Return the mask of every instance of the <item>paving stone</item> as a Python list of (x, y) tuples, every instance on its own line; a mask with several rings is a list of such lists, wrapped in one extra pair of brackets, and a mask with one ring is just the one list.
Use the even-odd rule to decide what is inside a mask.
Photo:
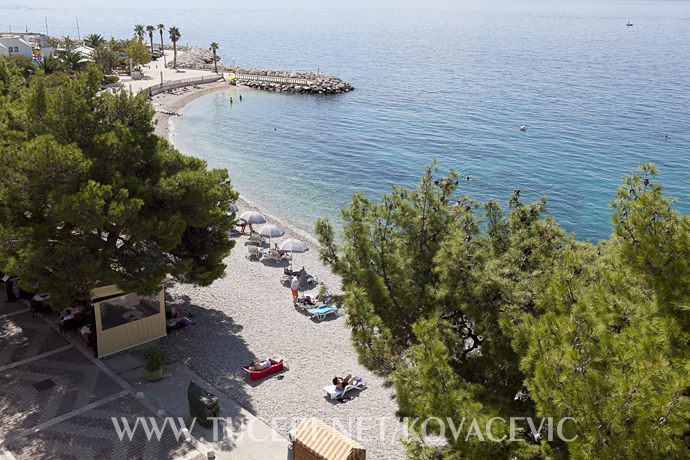
[[(3, 422), (0, 426), (0, 438), (34, 426), (121, 391), (123, 388), (76, 349), (69, 349), (41, 359), (27, 363), (21, 366), (0, 372), (0, 412), (3, 416)], [(47, 379), (54, 381), (56, 385), (39, 392), (33, 385)]]
[(29, 311), (21, 314), (0, 319), (0, 366), (24, 360), (69, 344), (63, 338), (37, 315), (34, 319)]
[[(166, 428), (159, 440), (154, 437), (149, 440), (140, 425), (130, 441), (126, 435), (121, 441), (112, 419), (116, 418), (121, 423), (122, 417), (126, 418), (132, 427), (138, 417), (146, 417), (148, 423), (152, 414), (143, 404), (130, 395), (125, 395), (115, 400), (41, 430), (37, 433), (8, 443), (7, 448), (18, 460), (43, 458), (48, 459), (129, 459), (133, 460), (144, 459), (168, 459), (181, 458), (191, 454), (195, 449), (181, 437), (176, 440), (173, 430)], [(163, 422), (163, 418), (155, 418), (160, 427)], [(193, 458), (205, 458), (201, 455)]]

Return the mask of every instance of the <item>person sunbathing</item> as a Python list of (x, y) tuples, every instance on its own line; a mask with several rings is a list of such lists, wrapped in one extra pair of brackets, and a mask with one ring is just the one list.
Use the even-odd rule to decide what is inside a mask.
[(270, 358), (265, 359), (267, 360), (256, 360), (247, 368), (251, 371), (261, 371), (269, 368), (273, 365), (278, 364), (283, 362), (283, 360), (278, 361)]
[(332, 381), (333, 385), (335, 385), (337, 389), (342, 390), (346, 389), (344, 388), (349, 385), (353, 385), (362, 380), (360, 377), (354, 376), (352, 374), (348, 374), (346, 377), (342, 378), (338, 377), (334, 377)]

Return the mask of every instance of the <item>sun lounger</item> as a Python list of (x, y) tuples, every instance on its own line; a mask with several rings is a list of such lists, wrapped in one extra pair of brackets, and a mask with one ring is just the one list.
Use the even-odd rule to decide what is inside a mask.
[(323, 305), (315, 308), (311, 308), (306, 310), (312, 317), (320, 321), (324, 319), (329, 315), (334, 314), (338, 315), (338, 308), (328, 305)]
[(247, 246), (248, 248), (249, 253), (247, 257), (250, 259), (258, 260), (260, 259), (262, 254), (258, 247), (253, 245), (249, 245), (251, 246)]
[(323, 388), (328, 395), (332, 399), (342, 400), (345, 396), (348, 391), (353, 390), (362, 390), (366, 388), (366, 384), (364, 380), (360, 379), (347, 386), (342, 390), (338, 389), (335, 385), (328, 385)]
[(280, 251), (273, 249), (267, 249), (263, 251), (263, 259), (271, 260), (277, 263), (286, 260), (290, 259), (289, 253), (284, 253), (281, 255)]
[(248, 373), (250, 380), (253, 381), (261, 379), (275, 373), (282, 371), (284, 368), (284, 364), (282, 360), (281, 361), (271, 360), (271, 365), (269, 368), (258, 371), (249, 370), (250, 365), (244, 366), (242, 367), (244, 371)]

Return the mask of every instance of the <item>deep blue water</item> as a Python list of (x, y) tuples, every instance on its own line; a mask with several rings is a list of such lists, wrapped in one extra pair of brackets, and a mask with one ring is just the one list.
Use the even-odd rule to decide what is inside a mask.
[[(0, 16), (41, 31), (47, 15), (52, 34), (76, 34), (74, 17), (78, 16), (82, 35), (94, 31), (107, 35), (129, 36), (133, 23), (163, 23), (180, 27), (184, 41), (203, 45), (217, 40), (225, 59), (242, 65), (329, 72), (343, 77), (357, 88), (354, 92), (334, 97), (277, 94), (243, 90), (243, 103), (238, 103), (236, 90), (206, 96), (189, 105), (183, 117), (175, 120), (176, 146), (227, 169), (240, 192), (262, 208), (310, 231), (316, 216), (336, 216), (356, 190), (375, 197), (388, 190), (391, 182), (414, 185), (426, 164), (436, 157), (441, 168), (454, 168), (474, 180), (461, 182), (461, 191), (481, 201), (493, 197), (505, 202), (516, 187), (529, 200), (544, 194), (549, 199), (548, 211), (579, 238), (602, 239), (611, 232), (609, 203), (622, 179), (644, 161), (658, 164), (667, 193), (678, 198), (678, 210), (690, 212), (690, 3), (684, 2), (596, 2), (502, 3), (468, 2), (451, 9), (340, 9), (172, 11), (2, 9)], [(527, 133), (519, 133), (520, 124), (529, 124)]]

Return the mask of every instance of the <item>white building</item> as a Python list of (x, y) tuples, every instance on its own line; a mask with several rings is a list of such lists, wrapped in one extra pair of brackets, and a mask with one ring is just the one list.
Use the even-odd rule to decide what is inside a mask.
[(18, 36), (13, 37), (0, 37), (0, 56), (15, 56), (19, 55), (24, 56), (30, 59), (33, 57), (33, 46)]
[[(0, 32), (0, 56), (21, 55), (30, 58), (37, 55), (41, 57), (49, 56), (53, 51), (47, 35), (38, 33), (14, 33)], [(41, 50), (35, 52), (33, 50)]]

